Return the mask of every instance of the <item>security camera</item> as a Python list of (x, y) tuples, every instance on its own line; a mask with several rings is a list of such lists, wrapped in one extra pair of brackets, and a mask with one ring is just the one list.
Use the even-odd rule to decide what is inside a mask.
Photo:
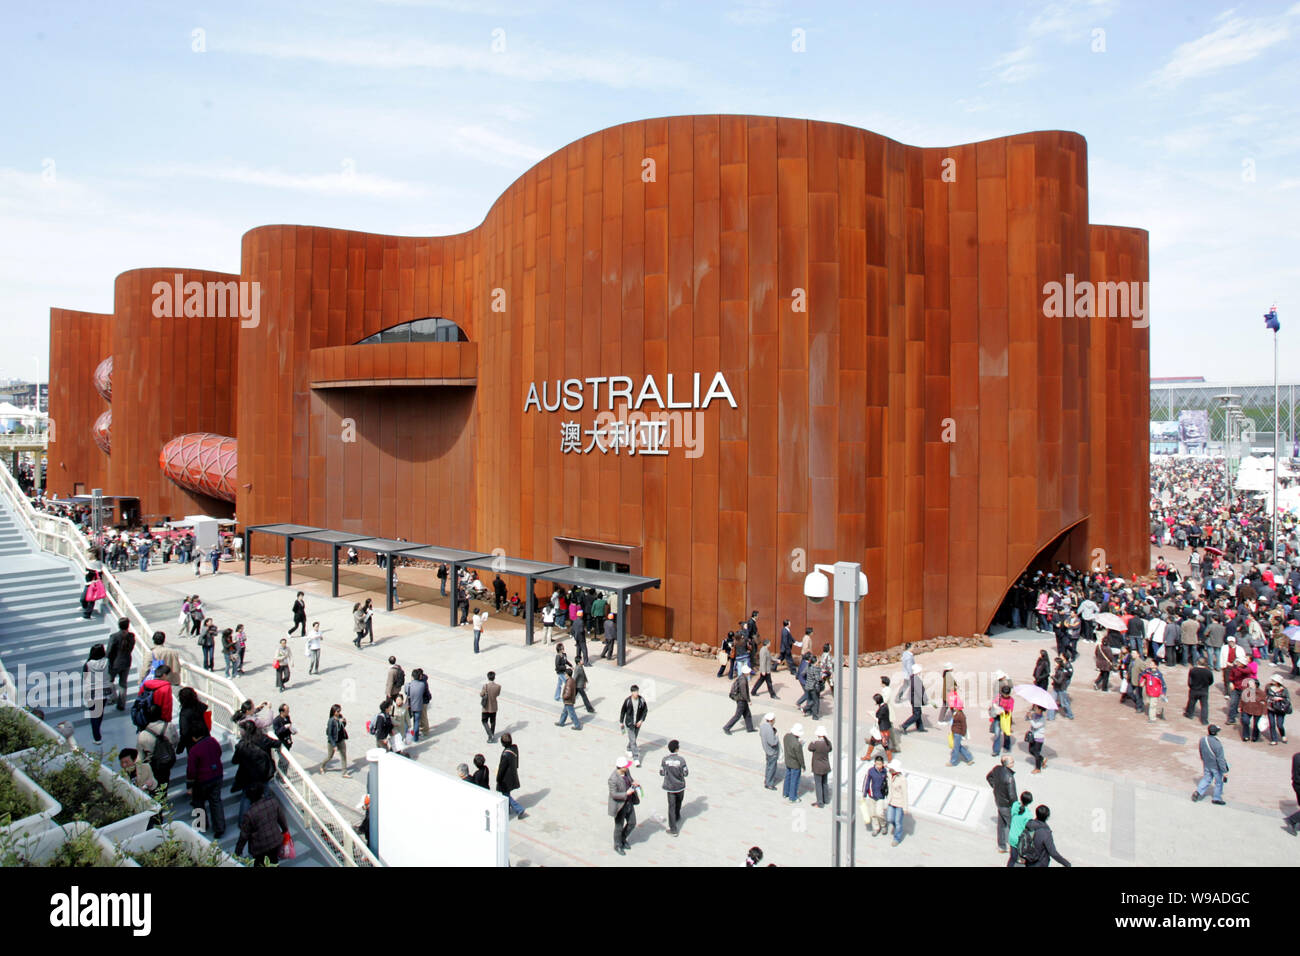
[(821, 603), (829, 596), (829, 580), (825, 575), (815, 570), (806, 576), (803, 588), (803, 592), (806, 598), (813, 603)]

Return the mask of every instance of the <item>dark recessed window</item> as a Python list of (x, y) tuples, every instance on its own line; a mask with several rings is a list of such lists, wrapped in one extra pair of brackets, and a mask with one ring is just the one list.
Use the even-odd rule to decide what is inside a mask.
[(468, 342), (467, 336), (456, 323), (449, 319), (437, 317), (428, 317), (397, 325), (373, 334), (359, 341), (356, 345), (425, 342)]

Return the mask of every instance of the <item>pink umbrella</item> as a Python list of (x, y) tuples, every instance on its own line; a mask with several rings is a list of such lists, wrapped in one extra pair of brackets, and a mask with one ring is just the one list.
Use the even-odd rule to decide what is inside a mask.
[(1046, 710), (1058, 710), (1058, 704), (1048, 691), (1033, 684), (1021, 684), (1013, 687), (1013, 694), (1024, 700), (1029, 704), (1039, 706)]

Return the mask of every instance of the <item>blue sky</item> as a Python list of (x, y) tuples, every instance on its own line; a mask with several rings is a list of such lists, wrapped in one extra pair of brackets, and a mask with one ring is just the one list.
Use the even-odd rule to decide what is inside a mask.
[[(256, 225), (288, 221), (415, 236), (460, 231), (478, 223), (493, 200), (533, 162), (588, 132), (646, 116), (723, 112), (802, 116), (857, 125), (914, 145), (941, 146), (1047, 127), (1075, 130), (1089, 140), (1091, 221), (1145, 227), (1151, 232), (1152, 374), (1270, 380), (1272, 356), (1261, 315), (1275, 301), (1283, 323), (1282, 376), (1299, 379), (1300, 315), (1300, 3), (1123, 2), (1119, 0), (927, 4), (700, 0), (638, 4), (425, 0), (223, 3), (59, 3), (6, 5), (0, 39), (3, 137), (0, 141), (0, 377), (46, 375), (49, 306), (109, 311), (114, 276), (132, 267), (177, 265), (239, 271), (239, 236)], [(806, 50), (791, 49), (795, 29), (804, 31)]]

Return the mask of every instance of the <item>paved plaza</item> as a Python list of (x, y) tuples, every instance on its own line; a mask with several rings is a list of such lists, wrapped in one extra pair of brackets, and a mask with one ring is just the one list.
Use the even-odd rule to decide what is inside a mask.
[[(197, 592), (219, 628), (244, 623), (249, 636), (245, 675), (236, 682), (253, 700), (290, 703), (300, 733), (293, 751), (305, 766), (319, 766), (328, 706), (340, 702), (348, 719), (354, 769), (363, 763), (366, 723), (381, 701), (390, 654), (410, 673), (420, 666), (430, 675), (432, 735), (413, 747), (421, 762), (449, 772), (483, 752), (494, 775), (502, 747), (487, 743), (479, 721), (478, 690), (490, 668), (503, 688), (497, 732), (511, 731), (520, 751), (518, 800), (528, 809), (526, 819), (510, 822), (510, 857), (516, 865), (739, 866), (753, 844), (777, 865), (827, 865), (830, 861), (830, 810), (812, 808), (812, 780), (804, 773), (802, 803), (793, 806), (762, 786), (763, 759), (757, 734), (720, 731), (734, 709), (714, 661), (630, 647), (624, 669), (599, 659), (596, 642), (588, 672), (595, 715), (582, 714), (582, 732), (559, 728), (551, 647), (525, 646), (521, 619), (494, 614), (476, 656), (469, 627), (451, 628), (430, 571), (401, 569), (403, 607), (375, 617), (376, 644), (356, 650), (351, 643), (352, 602), (370, 595), (382, 609), (381, 571), (372, 565), (343, 569), (340, 599), (329, 598), (328, 566), (295, 568), (293, 588), (283, 587), (283, 566), (255, 564), (252, 578), (227, 563), (216, 576), (173, 564), (119, 576), (147, 620), (176, 643), (176, 618), (183, 596)], [(1241, 744), (1235, 728), (1225, 727), (1222, 739), (1231, 767), (1224, 808), (1188, 800), (1201, 769), (1196, 749), (1202, 726), (1182, 717), (1187, 668), (1172, 668), (1169, 719), (1150, 723), (1117, 698), (1093, 690), (1092, 644), (1081, 642), (1072, 694), (1076, 719), (1048, 723), (1045, 771), (1035, 776), (1017, 720), (1017, 786), (1051, 807), (1056, 846), (1075, 866), (1219, 865), (1225, 837), (1262, 865), (1291, 864), (1300, 843), (1282, 830), (1282, 817), (1296, 808), (1289, 784), (1291, 745)], [(1003, 865), (995, 846), (995, 810), (984, 776), (993, 765), (984, 715), (992, 672), (1002, 668), (1018, 683), (1027, 682), (1039, 649), (1054, 647), (1046, 636), (1021, 631), (997, 635), (991, 648), (951, 649), (917, 656), (925, 671), (937, 674), (945, 662), (953, 663), (965, 688), (975, 766), (948, 767), (947, 731), (934, 723), (938, 711), (926, 708), (927, 733), (901, 738), (912, 803), (904, 842), (896, 848), (859, 825), (858, 865)], [(641, 736), (643, 766), (632, 775), (646, 790), (628, 855), (614, 854), (606, 781), (625, 744), (616, 715), (631, 683), (640, 684), (651, 709)], [(290, 687), (277, 697), (270, 661), (291, 620), (290, 607), (297, 589), (306, 592), (308, 621), (320, 621), (325, 635), (321, 674), (309, 676), (303, 638), (291, 638), (295, 662)], [(682, 835), (670, 837), (657, 766), (675, 737), (689, 766)], [(770, 709), (782, 734), (797, 720), (806, 726), (805, 747), (818, 723), (794, 709), (800, 691), (787, 673), (775, 678), (779, 699), (754, 698), (755, 723)], [(364, 790), (365, 774), (346, 779), (335, 769), (315, 778), (351, 821)], [(869, 724), (884, 667), (860, 670), (859, 724)], [(1223, 723), (1223, 696), (1214, 689), (1211, 719)], [(762, 636), (776, 641), (780, 622), (760, 621)], [(199, 659), (191, 637), (177, 642), (182, 655)], [(822, 714), (829, 730), (831, 697), (825, 695)]]

